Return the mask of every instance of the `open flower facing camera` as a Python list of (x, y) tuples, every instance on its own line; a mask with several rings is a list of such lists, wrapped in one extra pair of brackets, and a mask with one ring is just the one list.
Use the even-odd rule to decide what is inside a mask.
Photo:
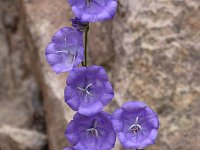
[(56, 73), (69, 72), (66, 82), (66, 86), (64, 92), (65, 101), (72, 110), (77, 111), (67, 128), (65, 134), (71, 146), (62, 150), (110, 150), (115, 147), (116, 135), (124, 148), (127, 149), (137, 149), (135, 150), (143, 149), (149, 145), (154, 144), (158, 133), (159, 121), (155, 112), (142, 102), (135, 102), (133, 101), (125, 103), (122, 107), (118, 109), (111, 115), (103, 111), (102, 111), (106, 105), (110, 103), (114, 96), (114, 92), (111, 84), (108, 80), (108, 76), (105, 70), (102, 66), (87, 66), (87, 45), (88, 39), (89, 23), (93, 22), (102, 21), (113, 18), (116, 12), (117, 6), (117, 0), (68, 0), (69, 4), (70, 4), (75, 15), (75, 18), (71, 20), (73, 27), (65, 27), (56, 32), (52, 39), (52, 41), (48, 44), (45, 52), (47, 61), (52, 68)]
[(129, 148), (142, 149), (152, 144), (154, 144), (158, 133), (159, 123), (158, 117), (154, 111), (148, 107), (145, 103), (136, 101), (138, 102), (131, 101), (126, 103), (120, 108), (115, 111), (112, 116), (112, 121), (114, 129), (118, 135), (119, 140), (122, 144), (124, 148)]
[(72, 145), (75, 145), (74, 149), (79, 149), (83, 148), (86, 150), (109, 150), (113, 148), (115, 144), (116, 138), (116, 134), (113, 129), (111, 121), (111, 117), (108, 113), (104, 112), (101, 112), (92, 117), (85, 116), (78, 113), (76, 114), (75, 115), (73, 119), (69, 124), (66, 130), (65, 134), (69, 141)]
[(111, 85), (108, 81), (108, 77), (103, 67), (99, 66), (90, 66), (88, 67), (83, 67), (77, 68), (71, 71), (67, 79), (67, 85), (65, 89), (65, 100), (68, 105), (74, 110), (79, 112), (81, 114), (89, 116), (92, 116), (97, 113), (101, 111), (102, 111), (103, 107), (109, 103), (112, 99), (114, 95), (113, 90)]

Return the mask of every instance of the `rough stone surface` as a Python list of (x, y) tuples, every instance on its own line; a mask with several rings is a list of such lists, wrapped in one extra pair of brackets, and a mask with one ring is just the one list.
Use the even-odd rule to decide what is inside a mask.
[(182, 149), (187, 150), (196, 149), (200, 149), (200, 145), (196, 141), (200, 140), (200, 136), (195, 126), (199, 124), (198, 113), (200, 113), (200, 109), (198, 110), (200, 103), (199, 99), (200, 93), (199, 87), (200, 83), (199, 75), (200, 49), (199, 39), (200, 31), (200, 19), (198, 14), (200, 13), (200, 1), (190, 0), (139, 0), (129, 0), (125, 1), (120, 0), (119, 4), (118, 14), (113, 23), (113, 34), (115, 57), (114, 67), (112, 70), (112, 79), (115, 89), (115, 98), (119, 105), (128, 100), (135, 99), (143, 100), (158, 112), (161, 124), (160, 131), (157, 143), (148, 149), (177, 150)]
[(67, 146), (68, 144), (64, 134), (67, 124), (72, 118), (74, 113), (64, 102), (64, 90), (67, 74), (58, 75), (53, 72), (48, 64), (47, 64), (45, 56), (45, 48), (49, 41), (50, 42), (52, 36), (58, 29), (63, 27), (70, 24), (69, 20), (70, 20), (69, 8), (67, 8), (66, 1), (64, 0), (57, 1), (53, 0), (39, 0), (29, 1), (23, 0), (25, 1), (21, 1), (21, 5), (24, 11), (25, 31), (26, 41), (28, 44), (29, 55), (32, 63), (33, 68), (32, 69), (41, 88), (42, 93), (44, 100), (44, 106), (46, 111), (47, 133), (48, 131), (49, 148), (52, 150), (60, 150)]
[(2, 126), (4, 127), (0, 128), (0, 149), (3, 150), (40, 150), (44, 150), (44, 149), (46, 146), (46, 135), (44, 135), (36, 131), (29, 130), (16, 128), (15, 127), (7, 126)]
[[(22, 20), (19, 9), (20, 8), (16, 0), (8, 0), (4, 1), (0, 1), (0, 65), (1, 63), (0, 72), (0, 128), (2, 132), (0, 134), (1, 138), (0, 147), (1, 150), (10, 150), (15, 148), (11, 148), (14, 142), (16, 146), (20, 146), (20, 143), (16, 143), (17, 141), (13, 140), (9, 135), (2, 135), (4, 125), (10, 125), (14, 128), (28, 129), (26, 131), (34, 132), (39, 131), (37, 132), (45, 133), (45, 124), (43, 107), (42, 103), (42, 99), (38, 85), (32, 73), (26, 45), (23, 33), (23, 25)], [(36, 144), (32, 145), (29, 144), (28, 148), (33, 150), (35, 146), (36, 148), (41, 150), (45, 150), (45, 148)], [(20, 132), (16, 132), (15, 135), (17, 137), (22, 134)], [(32, 139), (27, 139), (26, 143), (27, 142), (31, 142)], [(44, 140), (43, 143), (45, 145), (48, 143)], [(19, 150), (25, 150), (20, 148), (19, 148)]]
[[(200, 55), (200, 0), (119, 0), (119, 5), (116, 17), (112, 20), (100, 23), (95, 23), (90, 26), (89, 37), (89, 64), (103, 65), (108, 72), (111, 81), (115, 90), (115, 97), (113, 101), (110, 105), (106, 107), (107, 111), (111, 112), (128, 100), (143, 100), (159, 114), (161, 126), (157, 142), (154, 146), (147, 148), (149, 150), (183, 150), (200, 149), (199, 141), (200, 135), (198, 128), (200, 124), (199, 113), (200, 115), (200, 84), (199, 73)], [(64, 131), (68, 122), (72, 119), (74, 112), (69, 109), (65, 104), (63, 98), (63, 91), (67, 74), (56, 75), (47, 64), (44, 54), (45, 47), (50, 40), (52, 35), (60, 28), (70, 24), (69, 20), (72, 15), (71, 11), (65, 0), (22, 0), (18, 3), (22, 10), (24, 39), (27, 43), (28, 57), (31, 62), (31, 69), (38, 82), (44, 101), (44, 105), (46, 112), (46, 120), (47, 124), (49, 149), (54, 150), (59, 150), (68, 144), (64, 136)], [(12, 77), (9, 71), (9, 67), (1, 68), (0, 72), (6, 74), (7, 77), (6, 84), (1, 77), (0, 92), (7, 95), (6, 98), (12, 93), (13, 86)], [(0, 42), (7, 42), (8, 33), (0, 23)], [(10, 56), (9, 52), (1, 50), (0, 60), (7, 62), (6, 57)], [(1, 49), (10, 49), (10, 44), (1, 44)], [(6, 106), (14, 109), (20, 106), (15, 104), (6, 105)], [(113, 150), (121, 150), (119, 142)], [(26, 119), (23, 120), (18, 126), (26, 125)], [(12, 22), (18, 19), (9, 19), (5, 22)], [(20, 56), (16, 54), (12, 56), (16, 59)], [(4, 91), (5, 87), (12, 90)], [(29, 118), (27, 114), (22, 118)], [(23, 84), (20, 89), (27, 86)], [(27, 111), (22, 109), (22, 114)], [(17, 39), (12, 40), (17, 42)], [(12, 67), (17, 69), (17, 66)]]

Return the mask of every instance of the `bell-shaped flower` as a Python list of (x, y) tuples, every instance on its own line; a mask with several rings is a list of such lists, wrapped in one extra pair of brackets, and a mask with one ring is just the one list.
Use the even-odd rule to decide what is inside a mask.
[(69, 74), (66, 83), (67, 85), (65, 89), (65, 101), (74, 111), (78, 111), (81, 114), (89, 116), (92, 116), (101, 111), (102, 111), (103, 107), (104, 106), (108, 104), (112, 99), (114, 95), (114, 93), (111, 85), (109, 81), (108, 82), (108, 77), (103, 67), (99, 66), (90, 66), (88, 67), (81, 67), (73, 69)]
[(137, 149), (143, 149), (149, 145), (154, 144), (157, 136), (159, 126), (159, 122), (157, 114), (144, 103), (142, 102), (127, 102), (120, 108), (115, 111), (112, 116), (112, 123), (115, 131), (117, 132), (119, 140), (125, 149), (130, 149), (128, 148)]
[(52, 38), (52, 41), (50, 42), (46, 48), (46, 53), (45, 51), (47, 61), (52, 68), (56, 73), (66, 72), (70, 71), (81, 63), (83, 59), (83, 50), (84, 52), (83, 43), (83, 37), (82, 32), (74, 28), (66, 27), (63, 28), (56, 32)]
[(68, 0), (68, 1), (72, 8), (72, 10), (77, 18), (81, 20), (83, 22), (95, 22), (102, 21), (110, 19), (112, 19), (116, 12), (117, 4), (117, 0)]
[(108, 113), (104, 112), (101, 112), (92, 117), (82, 115), (78, 113), (76, 113), (72, 120), (69, 124), (66, 130), (65, 134), (68, 139), (69, 143), (73, 144), (75, 150), (110, 150), (114, 147), (116, 139), (116, 134), (113, 129), (111, 121), (111, 117)]

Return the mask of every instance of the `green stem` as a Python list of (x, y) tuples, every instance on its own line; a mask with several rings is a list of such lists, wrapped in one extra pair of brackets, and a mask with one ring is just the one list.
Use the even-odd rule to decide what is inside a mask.
[(89, 24), (85, 31), (85, 36), (84, 43), (85, 41), (84, 48), (84, 58), (85, 58), (84, 62), (84, 66), (87, 67), (87, 44), (88, 38)]

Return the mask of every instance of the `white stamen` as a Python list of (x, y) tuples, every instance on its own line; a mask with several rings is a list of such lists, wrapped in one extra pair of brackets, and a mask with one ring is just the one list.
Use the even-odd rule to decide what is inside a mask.
[(135, 122), (135, 124), (138, 124), (138, 121), (139, 117), (137, 115)]
[(98, 122), (95, 120), (94, 124), (94, 128), (96, 128)]
[(56, 51), (56, 53), (70, 53), (67, 51)]
[(93, 94), (88, 91), (88, 89), (91, 85), (92, 87), (92, 83), (88, 84), (85, 88), (82, 88), (78, 86), (77, 88), (83, 92), (84, 92), (90, 96), (93, 96)]
[(90, 92), (86, 90), (86, 92), (89, 96), (93, 96)]
[[(142, 127), (138, 124), (139, 117), (137, 116), (133, 125), (131, 125), (129, 128), (130, 131), (134, 132), (136, 134), (139, 131), (142, 130)], [(135, 128), (135, 130), (133, 130)], [(136, 131), (135, 131), (136, 130)]]
[(66, 40), (67, 41), (65, 37), (64, 42), (65, 40), (65, 46), (67, 46)]
[(87, 85), (86, 88), (87, 90), (91, 85), (92, 87), (92, 83), (91, 83)]
[(77, 88), (82, 91), (85, 92), (85, 89), (78, 86)]

